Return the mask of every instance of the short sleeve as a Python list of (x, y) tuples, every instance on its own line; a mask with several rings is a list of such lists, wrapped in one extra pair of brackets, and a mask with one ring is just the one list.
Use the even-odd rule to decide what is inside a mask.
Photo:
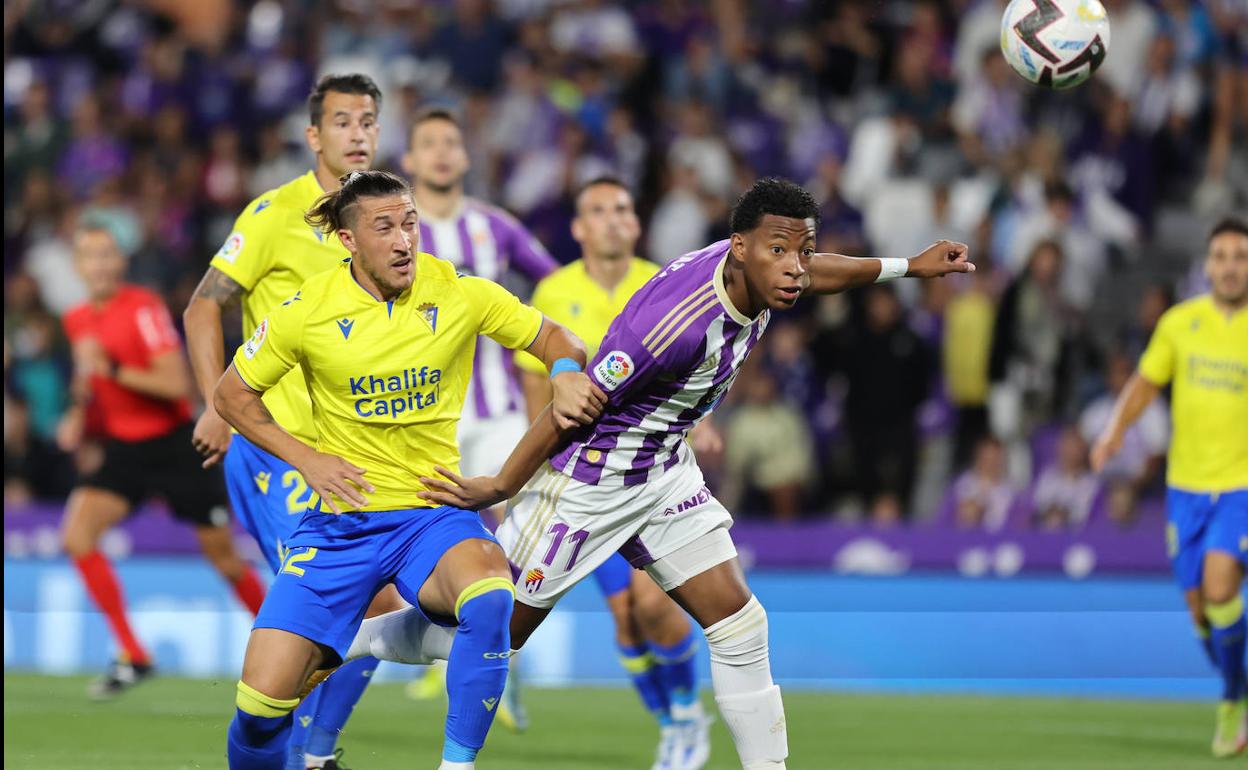
[(181, 346), (181, 340), (168, 309), (162, 301), (154, 297), (139, 304), (135, 309), (134, 321), (138, 332), (138, 338), (142, 343), (149, 360), (164, 353), (179, 350)]
[(230, 234), (210, 262), (210, 266), (222, 272), (249, 292), (269, 270), (272, 262), (273, 249), (271, 242), (273, 235), (280, 231), (280, 220), (283, 209), (271, 205), (271, 193), (251, 202), (238, 217)]
[(489, 337), (505, 347), (515, 350), (524, 349), (533, 343), (541, 329), (543, 318), (541, 312), (523, 303), (513, 294), (494, 282), (481, 278), (467, 276), (460, 278), (469, 305), (480, 310), (479, 333)]
[(1174, 373), (1176, 353), (1172, 337), (1173, 317), (1172, 311), (1164, 315), (1158, 324), (1140, 360), (1138, 369), (1140, 374), (1153, 385), (1160, 387), (1167, 385), (1171, 380)]
[[(619, 403), (654, 379), (662, 370), (662, 363), (654, 357), (638, 335), (632, 329), (625, 316), (621, 314), (611, 325), (587, 371), (590, 377), (606, 394), (610, 403)], [(665, 352), (664, 358), (670, 358)]]
[[(538, 284), (535, 290), (530, 305), (544, 315), (550, 317), (555, 315), (552, 308), (554, 293), (548, 281), (544, 280)], [(547, 368), (543, 362), (535, 356), (522, 349), (515, 352), (515, 364), (522, 370), (541, 375), (547, 373)]]
[(303, 356), (302, 339), (308, 304), (296, 295), (273, 310), (260, 322), (249, 339), (242, 344), (234, 355), (233, 362), (237, 371), (247, 385), (255, 390), (263, 392), (275, 386), (285, 374), (297, 365)]

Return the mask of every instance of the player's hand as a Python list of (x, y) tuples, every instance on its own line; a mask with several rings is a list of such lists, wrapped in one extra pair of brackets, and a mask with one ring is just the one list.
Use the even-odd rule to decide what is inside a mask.
[(435, 466), (434, 470), (444, 478), (421, 477), (420, 481), (428, 488), (417, 493), (419, 498), (442, 505), (477, 511), (489, 508), (509, 498), (497, 476), (482, 476), (470, 478), (464, 478), (440, 466)]
[(1122, 436), (1113, 431), (1107, 430), (1101, 434), (1090, 451), (1090, 463), (1092, 470), (1096, 473), (1100, 473), (1108, 462), (1120, 451), (1122, 444)]
[(102, 345), (94, 337), (86, 337), (81, 339), (73, 345), (72, 354), (75, 367), (85, 377), (96, 376), (111, 378), (114, 374), (114, 367)]
[(205, 409), (197, 421), (194, 428), (192, 440), (194, 448), (205, 457), (202, 467), (206, 469), (215, 465), (223, 459), (231, 441), (231, 427), (210, 404)]
[(556, 375), (551, 379), (553, 392), (552, 407), (552, 416), (558, 430), (567, 430), (590, 424), (600, 416), (608, 398), (584, 372), (563, 372)]
[(358, 510), (367, 505), (367, 500), (360, 491), (371, 493), (376, 490), (364, 477), (366, 470), (358, 467), (337, 456), (312, 450), (308, 458), (296, 467), (308, 485), (335, 514), (344, 513), (334, 501), (335, 497), (347, 504), (348, 510)]
[(930, 246), (919, 254), (909, 259), (907, 276), (923, 278), (942, 277), (950, 273), (965, 273), (974, 272), (976, 268), (969, 260), (969, 249), (966, 244), (943, 240)]
[(722, 434), (708, 415), (690, 431), (690, 443), (699, 461), (712, 466), (717, 465), (722, 455), (724, 447), (724, 440)]
[(78, 407), (70, 407), (58, 422), (55, 437), (57, 446), (62, 452), (69, 453), (75, 452), (81, 445), (85, 432), (85, 410)]

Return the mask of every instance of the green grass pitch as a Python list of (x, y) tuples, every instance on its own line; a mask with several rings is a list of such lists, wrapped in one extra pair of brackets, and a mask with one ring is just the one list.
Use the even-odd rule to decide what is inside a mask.
[[(977, 697), (832, 694), (787, 691), (791, 770), (1180, 770), (1242, 766), (1242, 759), (1220, 764), (1206, 755), (1213, 724), (1213, 704)], [(112, 703), (90, 703), (84, 696), (85, 680), (6, 673), (4, 684), (4, 766), (13, 770), (75, 770), (224, 768), (224, 734), (233, 709), (234, 682), (158, 678)], [(657, 730), (630, 690), (622, 689), (526, 690), (533, 727), (519, 737), (496, 727), (477, 764), (483, 770), (646, 770), (652, 761)], [(410, 702), (398, 684), (375, 685), (361, 702), (341, 742), (352, 770), (434, 769), (438, 765), (444, 704)], [(710, 770), (739, 769), (727, 732), (717, 722)]]

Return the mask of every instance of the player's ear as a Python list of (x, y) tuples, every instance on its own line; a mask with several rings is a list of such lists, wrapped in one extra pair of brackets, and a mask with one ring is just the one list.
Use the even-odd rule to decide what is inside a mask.
[(337, 231), (337, 235), (340, 241), (343, 245), (349, 251), (352, 256), (355, 256), (357, 252), (357, 248), (354, 242), (354, 238), (352, 232), (346, 228), (342, 228)]
[(730, 237), (730, 253), (733, 259), (739, 262), (745, 261), (746, 249), (745, 235), (739, 233), (732, 233)]
[(401, 156), (401, 168), (410, 179), (415, 177), (414, 167), (414, 163), (410, 149)]
[(570, 231), (575, 241), (581, 243), (585, 237), (585, 228), (578, 215), (573, 217), (570, 224)]
[(310, 125), (305, 128), (305, 138), (308, 146), (314, 154), (321, 152), (321, 144), (319, 138), (319, 127), (315, 125)]

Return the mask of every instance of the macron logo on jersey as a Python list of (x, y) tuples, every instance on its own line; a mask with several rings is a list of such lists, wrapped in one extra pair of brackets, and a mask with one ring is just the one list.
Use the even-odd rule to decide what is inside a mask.
[(258, 214), (267, 208), (271, 205), (271, 201), (268, 199), (262, 199), (256, 206), (253, 210), (253, 215)]
[(343, 335), (344, 340), (348, 339), (354, 323), (353, 319), (344, 318), (336, 322)]
[(594, 368), (595, 374), (606, 390), (613, 391), (634, 372), (636, 367), (632, 359), (625, 351), (616, 350), (607, 354)]

